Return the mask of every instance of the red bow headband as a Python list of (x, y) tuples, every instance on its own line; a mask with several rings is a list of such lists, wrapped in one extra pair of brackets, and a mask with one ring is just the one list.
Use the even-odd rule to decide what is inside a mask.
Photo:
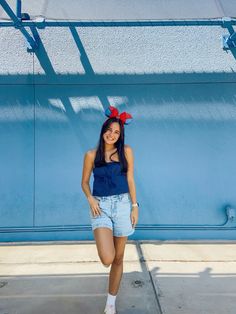
[(119, 113), (118, 109), (112, 106), (109, 106), (105, 111), (105, 115), (109, 117), (110, 118), (115, 117), (121, 120), (123, 127), (125, 123), (127, 125), (128, 124), (132, 121), (133, 117), (131, 116), (132, 115), (126, 112), (123, 112), (119, 114)]

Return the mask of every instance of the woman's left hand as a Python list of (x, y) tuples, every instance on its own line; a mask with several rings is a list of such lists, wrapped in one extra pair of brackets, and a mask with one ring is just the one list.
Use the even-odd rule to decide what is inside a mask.
[(132, 228), (136, 228), (135, 227), (138, 221), (138, 207), (133, 207), (131, 212), (130, 219), (131, 217)]

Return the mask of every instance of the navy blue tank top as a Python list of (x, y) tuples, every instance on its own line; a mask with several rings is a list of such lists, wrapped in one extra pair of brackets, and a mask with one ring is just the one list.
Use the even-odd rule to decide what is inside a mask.
[(93, 170), (94, 178), (92, 195), (95, 196), (107, 196), (120, 194), (124, 193), (128, 193), (129, 191), (128, 183), (126, 174), (121, 172), (121, 165), (119, 161), (113, 161), (111, 162), (107, 162), (104, 166), (98, 167), (94, 167)]

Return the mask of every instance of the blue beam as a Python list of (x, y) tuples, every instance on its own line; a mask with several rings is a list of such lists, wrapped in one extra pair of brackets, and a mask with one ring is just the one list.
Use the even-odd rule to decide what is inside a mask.
[[(38, 46), (38, 44), (31, 36), (27, 31), (21, 21), (21, 19), (18, 19), (18, 18), (12, 10), (8, 4), (5, 0), (0, 0), (0, 4), (11, 19), (13, 22), (13, 26), (18, 29), (19, 29), (26, 39), (29, 46), (29, 50), (31, 51), (36, 49)], [(17, 14), (19, 13), (18, 10), (21, 10), (19, 6), (17, 9)]]
[(16, 0), (16, 8), (17, 18), (21, 20), (21, 0)]
[[(27, 27), (33, 26), (38, 28), (47, 27), (106, 27), (137, 27), (154, 26), (152, 27), (161, 26), (168, 26), (172, 27), (181, 26), (219, 26), (224, 27), (224, 22), (220, 19), (215, 19), (213, 20), (157, 20), (135, 21), (121, 21), (123, 20), (111, 21), (108, 20), (104, 21), (69, 21), (71, 20), (63, 21), (58, 20), (56, 21), (49, 21), (45, 20), (43, 23), (36, 20), (22, 21), (22, 26)], [(11, 27), (15, 25), (10, 21), (0, 21), (0, 27)], [(236, 25), (236, 19), (231, 19), (231, 25)]]

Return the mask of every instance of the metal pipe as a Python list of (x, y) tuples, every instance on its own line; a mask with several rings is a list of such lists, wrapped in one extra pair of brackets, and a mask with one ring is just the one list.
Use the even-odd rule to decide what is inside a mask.
[[(159, 20), (136, 21), (108, 21), (110, 20), (102, 21), (76, 21), (54, 20), (56, 21), (50, 20), (51, 21), (44, 20), (44, 27), (69, 27), (73, 26), (78, 27), (133, 27), (140, 27), (151, 26), (155, 27), (168, 26), (172, 27), (181, 26), (219, 26), (224, 27), (224, 22), (220, 19), (213, 20), (167, 20), (163, 21)], [(27, 26), (35, 26), (37, 27), (41, 25), (36, 20), (31, 20), (29, 21), (22, 21), (22, 25), (26, 27)], [(0, 21), (0, 27), (11, 27), (15, 25), (10, 21)], [(231, 19), (231, 25), (236, 25), (236, 19)]]
[(21, 7), (22, 5), (21, 0), (16, 0), (16, 12), (17, 18), (21, 20)]

